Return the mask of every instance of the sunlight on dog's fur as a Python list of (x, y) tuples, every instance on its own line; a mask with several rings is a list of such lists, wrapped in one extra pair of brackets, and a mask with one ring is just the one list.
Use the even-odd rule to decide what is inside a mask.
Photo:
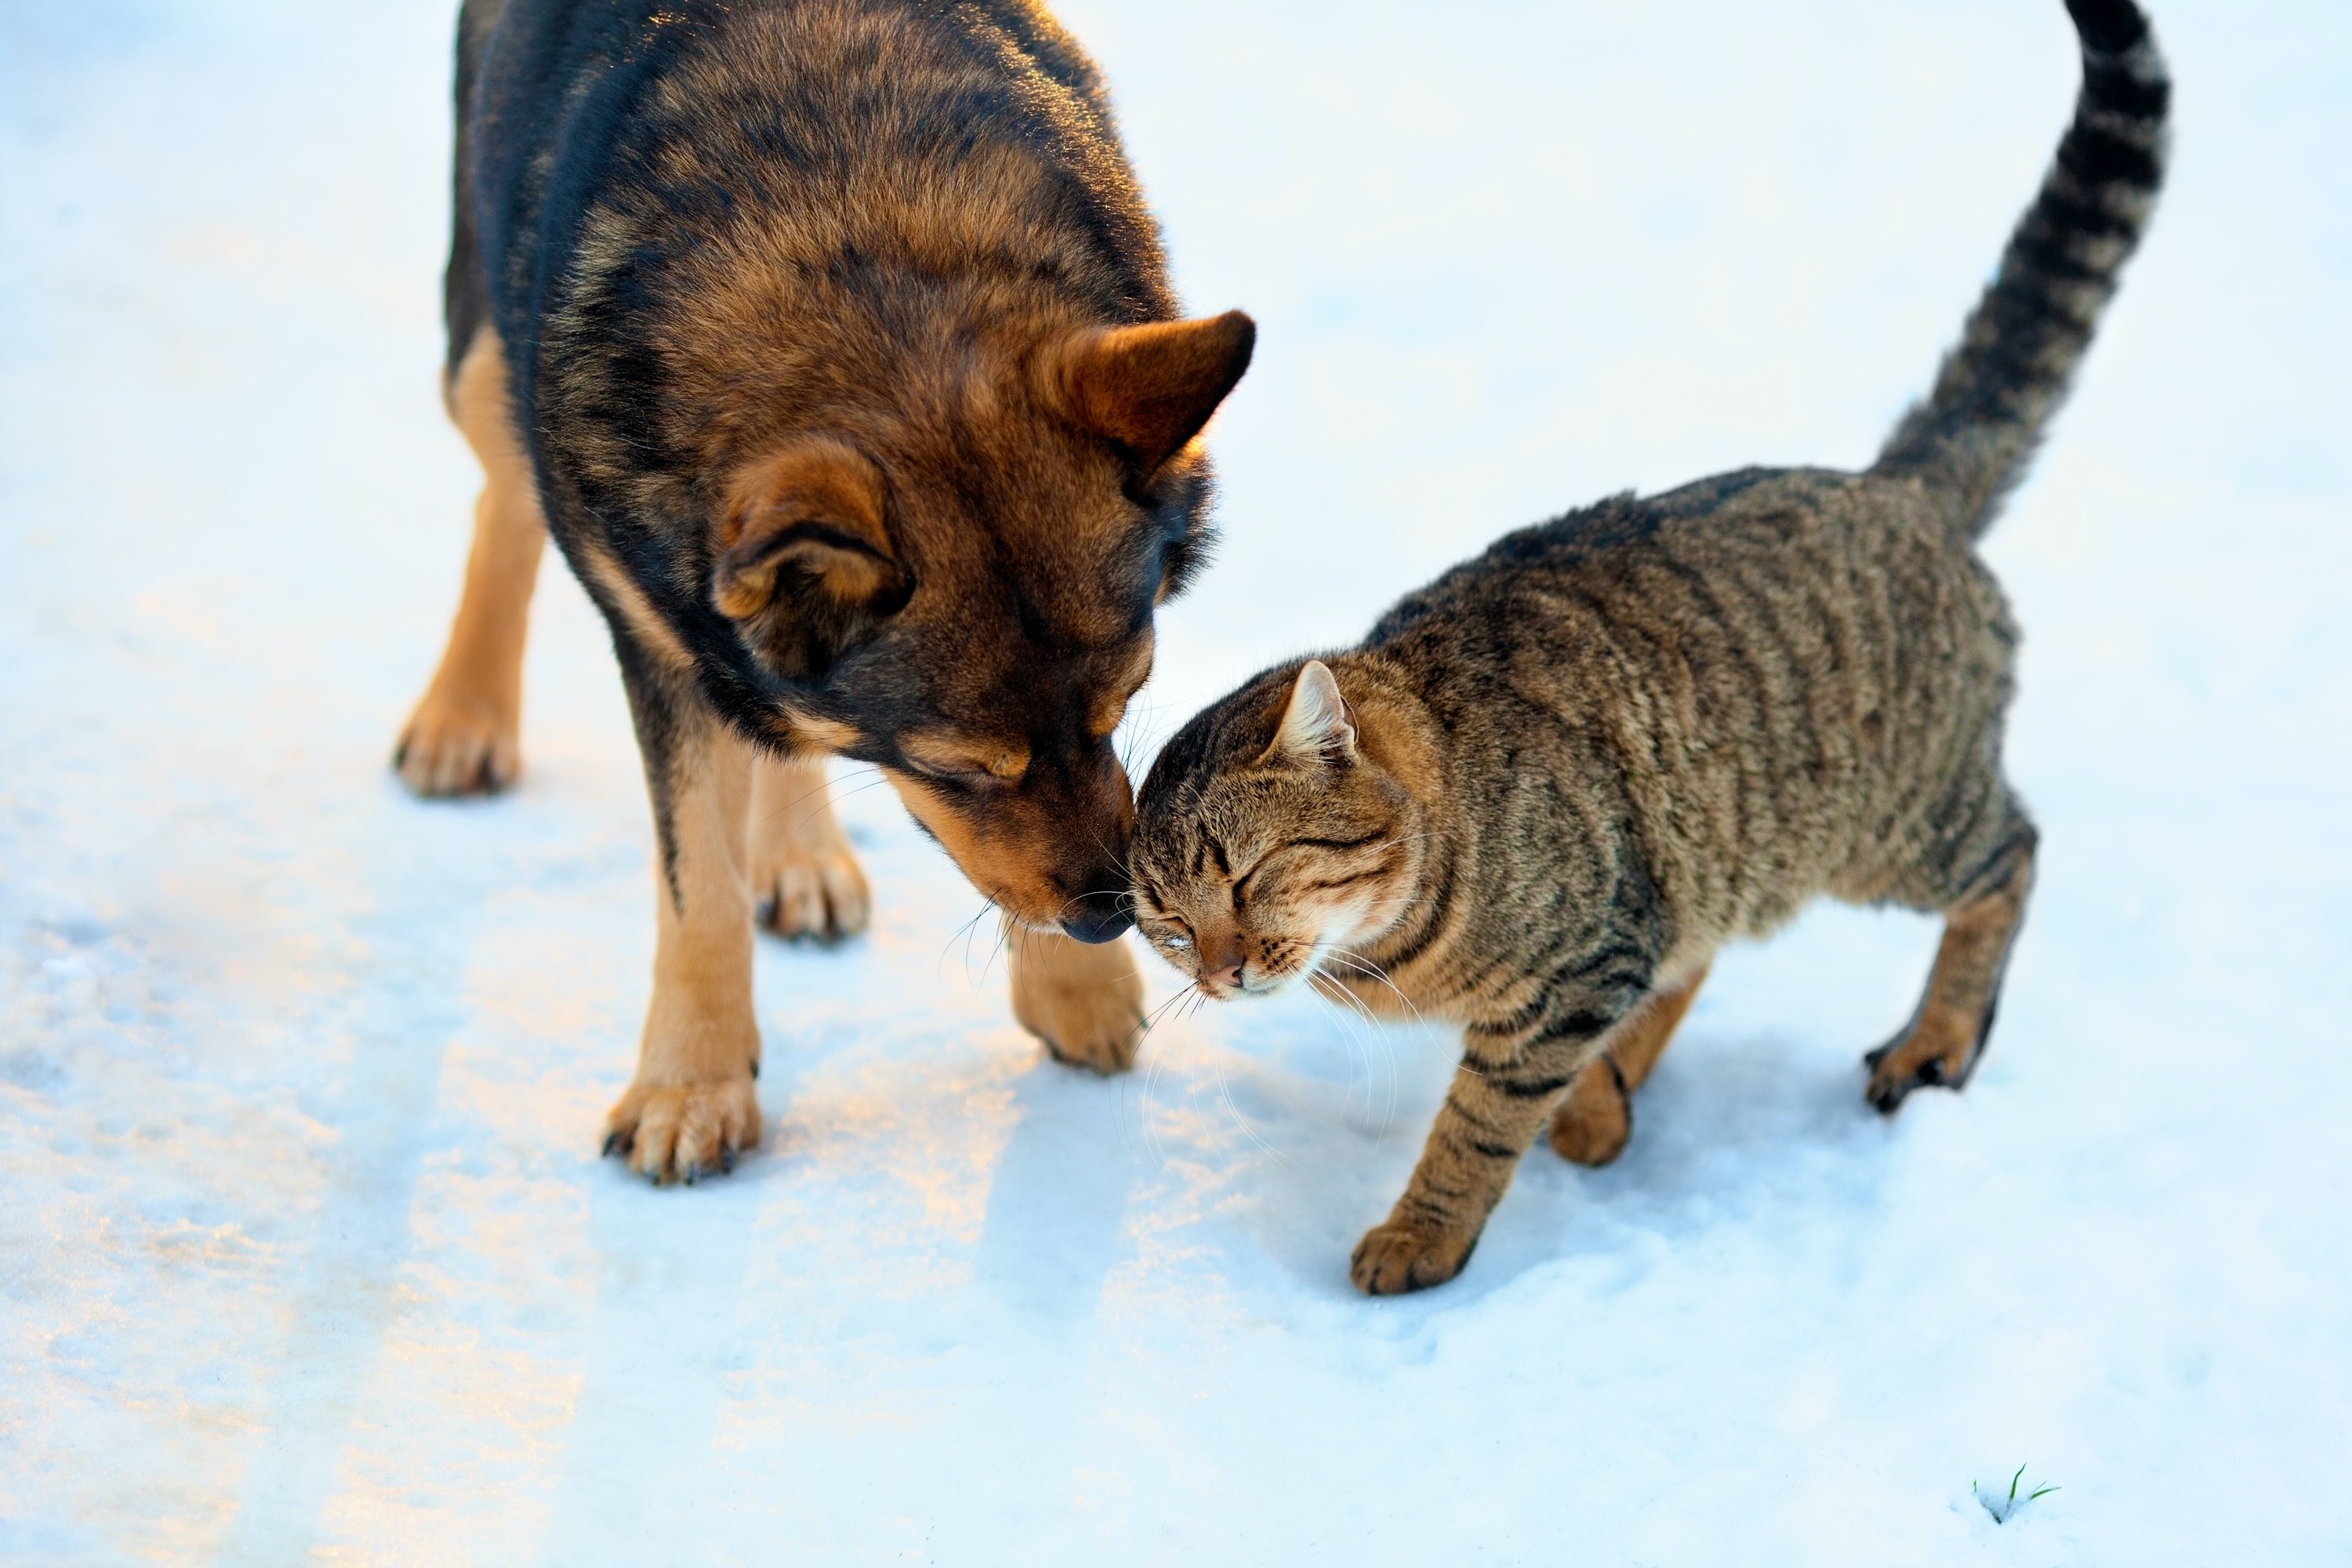
[(1255, 329), (1241, 313), (1181, 321), (1156, 230), (1123, 157), (1094, 66), (1043, 11), (1013, 4), (940, 8), (875, 0), (685, 4), (651, 15), (616, 0), (467, 0), (460, 21), (457, 217), (448, 280), (449, 401), (487, 475), (460, 610), (446, 655), (395, 754), (403, 780), (425, 795), (498, 791), (517, 777), (523, 627), (541, 542), (551, 531), (611, 624), (645, 758), (661, 850), (656, 978), (635, 1080), (610, 1116), (607, 1147), (657, 1181), (721, 1170), (759, 1138), (749, 946), (755, 916), (776, 933), (835, 941), (866, 921), (866, 881), (814, 783), (825, 752), (879, 766), (919, 823), (1014, 922), (1013, 1011), (1057, 1058), (1105, 1072), (1129, 1066), (1141, 1021), (1141, 982), (1123, 944), (1131, 789), (1109, 737), (1150, 668), (1153, 613), (1201, 564), (1211, 479), (1199, 433), (1249, 364)]

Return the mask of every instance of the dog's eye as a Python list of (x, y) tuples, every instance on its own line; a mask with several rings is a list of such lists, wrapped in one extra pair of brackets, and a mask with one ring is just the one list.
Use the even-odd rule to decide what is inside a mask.
[(928, 779), (959, 787), (976, 790), (1003, 788), (1009, 781), (985, 769), (978, 768), (953, 768), (919, 763), (915, 764), (916, 771)]
[(917, 737), (900, 743), (901, 758), (907, 770), (928, 781), (959, 789), (985, 790), (1018, 784), (1025, 773), (1029, 760), (1024, 751), (1013, 748), (992, 749), (957, 744), (943, 744), (933, 739)]

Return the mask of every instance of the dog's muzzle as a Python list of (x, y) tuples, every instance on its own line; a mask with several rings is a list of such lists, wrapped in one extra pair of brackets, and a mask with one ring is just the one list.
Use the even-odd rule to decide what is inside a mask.
[(1074, 910), (1060, 922), (1066, 934), (1082, 942), (1097, 945), (1115, 940), (1133, 924), (1125, 896), (1112, 892), (1093, 892), (1076, 901)]

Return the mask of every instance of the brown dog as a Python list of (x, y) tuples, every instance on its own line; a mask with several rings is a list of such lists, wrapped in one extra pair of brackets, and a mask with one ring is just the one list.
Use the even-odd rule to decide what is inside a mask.
[(1119, 935), (1132, 794), (1108, 739), (1151, 668), (1153, 612), (1201, 561), (1210, 475), (1195, 437), (1247, 366), (1255, 333), (1244, 315), (1179, 321), (1153, 223), (1141, 205), (1093, 67), (1043, 11), (1014, 0), (467, 0), (459, 26), (456, 226), (447, 285), (449, 407), (487, 470), (460, 610), (442, 664), (399, 744), (400, 776), (425, 795), (500, 789), (514, 777), (527, 603), (548, 531), (609, 620), (640, 738), (662, 852), (655, 984), (635, 1081), (610, 1114), (607, 1147), (657, 1181), (723, 1168), (759, 1137), (751, 962), (755, 906), (782, 935), (836, 936), (864, 924), (866, 884), (828, 811), (809, 806), (827, 752), (879, 765), (921, 824), (1024, 934), (1013, 943), (1014, 1012), (1062, 1058), (1108, 1072), (1131, 1064), (1141, 983)]

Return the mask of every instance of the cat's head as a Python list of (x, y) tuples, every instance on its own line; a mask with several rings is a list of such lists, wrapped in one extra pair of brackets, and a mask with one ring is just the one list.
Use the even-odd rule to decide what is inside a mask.
[(1194, 718), (1163, 750), (1143, 787), (1129, 861), (1138, 928), (1157, 951), (1213, 997), (1269, 993), (1313, 968), (1336, 949), (1361, 946), (1392, 925), (1407, 909), (1425, 855), (1422, 814), (1412, 795), (1364, 746), (1356, 715), (1329, 667), (1309, 660), (1301, 668), (1272, 671)]

